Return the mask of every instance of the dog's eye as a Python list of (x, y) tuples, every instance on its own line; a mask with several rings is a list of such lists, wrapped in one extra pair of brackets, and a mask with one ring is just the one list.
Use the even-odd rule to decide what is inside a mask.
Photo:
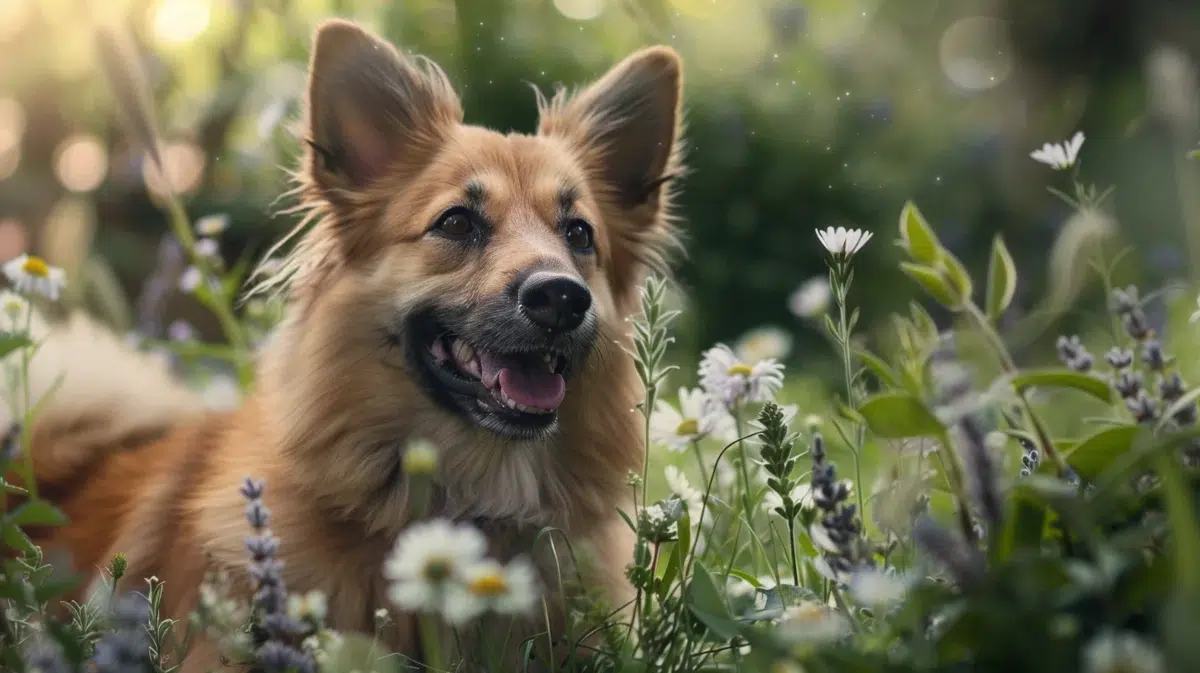
[(443, 215), (434, 228), (442, 234), (450, 238), (459, 239), (464, 239), (469, 237), (475, 230), (475, 224), (469, 213), (459, 210), (452, 210)]
[(581, 220), (573, 220), (567, 224), (565, 231), (565, 237), (569, 247), (573, 250), (579, 252), (587, 251), (592, 249), (594, 244), (593, 239), (593, 233), (591, 227), (585, 222)]

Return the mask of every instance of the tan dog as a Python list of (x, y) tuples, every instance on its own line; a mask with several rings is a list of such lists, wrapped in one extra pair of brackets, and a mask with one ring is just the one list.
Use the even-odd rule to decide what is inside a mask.
[[(247, 522), (239, 485), (245, 476), (263, 478), (286, 581), (292, 591), (324, 590), (329, 600), (329, 623), (334, 629), (372, 631), (372, 612), (388, 605), (381, 570), (386, 553), (411, 518), (401, 457), (411, 439), (427, 439), (440, 448), (434, 514), (481, 522), (497, 555), (530, 554), (533, 537), (544, 525), (562, 528), (579, 549), (596, 551), (603, 563), (589, 582), (605, 587), (614, 606), (631, 597), (622, 571), (632, 557), (633, 536), (616, 512), (629, 507), (627, 473), (640, 470), (644, 451), (636, 405), (642, 396), (631, 358), (621, 351), (646, 270), (661, 267), (674, 239), (668, 179), (679, 173), (681, 62), (670, 48), (652, 47), (626, 58), (595, 84), (577, 93), (539, 99), (540, 121), (536, 135), (504, 134), (463, 124), (461, 104), (442, 70), (428, 60), (409, 58), (351, 23), (330, 20), (317, 30), (310, 67), (307, 118), (310, 148), (298, 175), (308, 214), (282, 274), (266, 284), (287, 291), (288, 315), (261, 360), (256, 390), (239, 410), (208, 412), (152, 358), (127, 350), (118, 339), (80, 317), (56, 328), (32, 368), (35, 396), (63, 372), (66, 380), (31, 430), (41, 491), (62, 505), (71, 523), (35, 537), (48, 553), (66, 549), (76, 568), (93, 576), (118, 551), (129, 557), (126, 587), (142, 589), (148, 575), (165, 580), (166, 611), (182, 619), (194, 607), (204, 571), (217, 565), (245, 577)], [(415, 652), (410, 620), (401, 620), (387, 643), (401, 652)], [(217, 664), (210, 643), (194, 646), (186, 671), (204, 670)], [(554, 564), (538, 551), (543, 571)], [(553, 569), (542, 584), (554, 590)]]

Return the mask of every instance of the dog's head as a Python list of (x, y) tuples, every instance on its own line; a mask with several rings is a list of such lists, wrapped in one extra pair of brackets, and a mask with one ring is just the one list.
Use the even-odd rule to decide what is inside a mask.
[(407, 56), (353, 24), (334, 20), (319, 27), (311, 60), (306, 121), (309, 147), (300, 176), (304, 198), (318, 220), (284, 268), (293, 274), (292, 296), (298, 311), (320, 313), (322, 303), (339, 303), (346, 318), (337, 328), (353, 344), (353, 331), (375, 348), (348, 349), (356, 361), (343, 365), (376, 369), (416, 387), (433, 404), (467, 425), (506, 439), (538, 439), (554, 434), (572, 379), (594, 363), (598, 342), (609, 348), (636, 301), (636, 291), (646, 269), (659, 265), (675, 240), (669, 217), (669, 179), (679, 172), (681, 61), (666, 47), (648, 48), (626, 58), (597, 82), (573, 95), (561, 90), (551, 101), (538, 96), (540, 119), (536, 135), (503, 134), (464, 123), (461, 103), (443, 70), (428, 60)]

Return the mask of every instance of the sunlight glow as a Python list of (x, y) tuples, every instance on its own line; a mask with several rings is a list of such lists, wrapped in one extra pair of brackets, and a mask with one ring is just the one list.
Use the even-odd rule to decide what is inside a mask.
[(54, 171), (60, 183), (69, 190), (75, 192), (90, 192), (101, 185), (108, 171), (108, 158), (106, 149), (97, 137), (89, 134), (76, 134), (64, 140), (57, 151), (54, 163)]
[(191, 41), (200, 36), (209, 26), (211, 15), (210, 0), (160, 0), (153, 12), (152, 26), (155, 37), (164, 44), (183, 44)]

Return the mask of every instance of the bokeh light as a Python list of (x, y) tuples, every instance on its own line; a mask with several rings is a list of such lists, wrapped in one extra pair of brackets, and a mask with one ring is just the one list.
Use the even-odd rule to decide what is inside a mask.
[(1007, 78), (1012, 68), (1012, 58), (1007, 35), (1007, 26), (1003, 21), (990, 17), (978, 16), (961, 19), (954, 23), (943, 33), (939, 45), (939, 59), (944, 74), (957, 86), (966, 90), (979, 91), (989, 89), (999, 85)]
[(152, 24), (154, 34), (157, 40), (167, 45), (184, 44), (190, 42), (201, 35), (208, 27), (211, 17), (210, 0), (160, 0), (153, 11)]
[(0, 98), (0, 152), (19, 146), (25, 129), (26, 117), (23, 107), (15, 100), (11, 98)]
[(100, 186), (107, 174), (108, 166), (107, 151), (99, 138), (89, 134), (77, 134), (67, 138), (58, 147), (54, 164), (54, 171), (57, 178), (64, 187), (73, 192), (89, 192)]
[(159, 197), (166, 196), (168, 184), (171, 191), (184, 195), (198, 187), (205, 170), (206, 160), (203, 150), (189, 142), (178, 142), (167, 145), (161, 152), (167, 179), (164, 183), (163, 177), (154, 162), (147, 158), (144, 163), (144, 177), (147, 188), (151, 193)]
[(597, 17), (603, 12), (605, 4), (605, 0), (554, 0), (554, 6), (562, 15), (570, 19), (582, 21), (593, 19)]

